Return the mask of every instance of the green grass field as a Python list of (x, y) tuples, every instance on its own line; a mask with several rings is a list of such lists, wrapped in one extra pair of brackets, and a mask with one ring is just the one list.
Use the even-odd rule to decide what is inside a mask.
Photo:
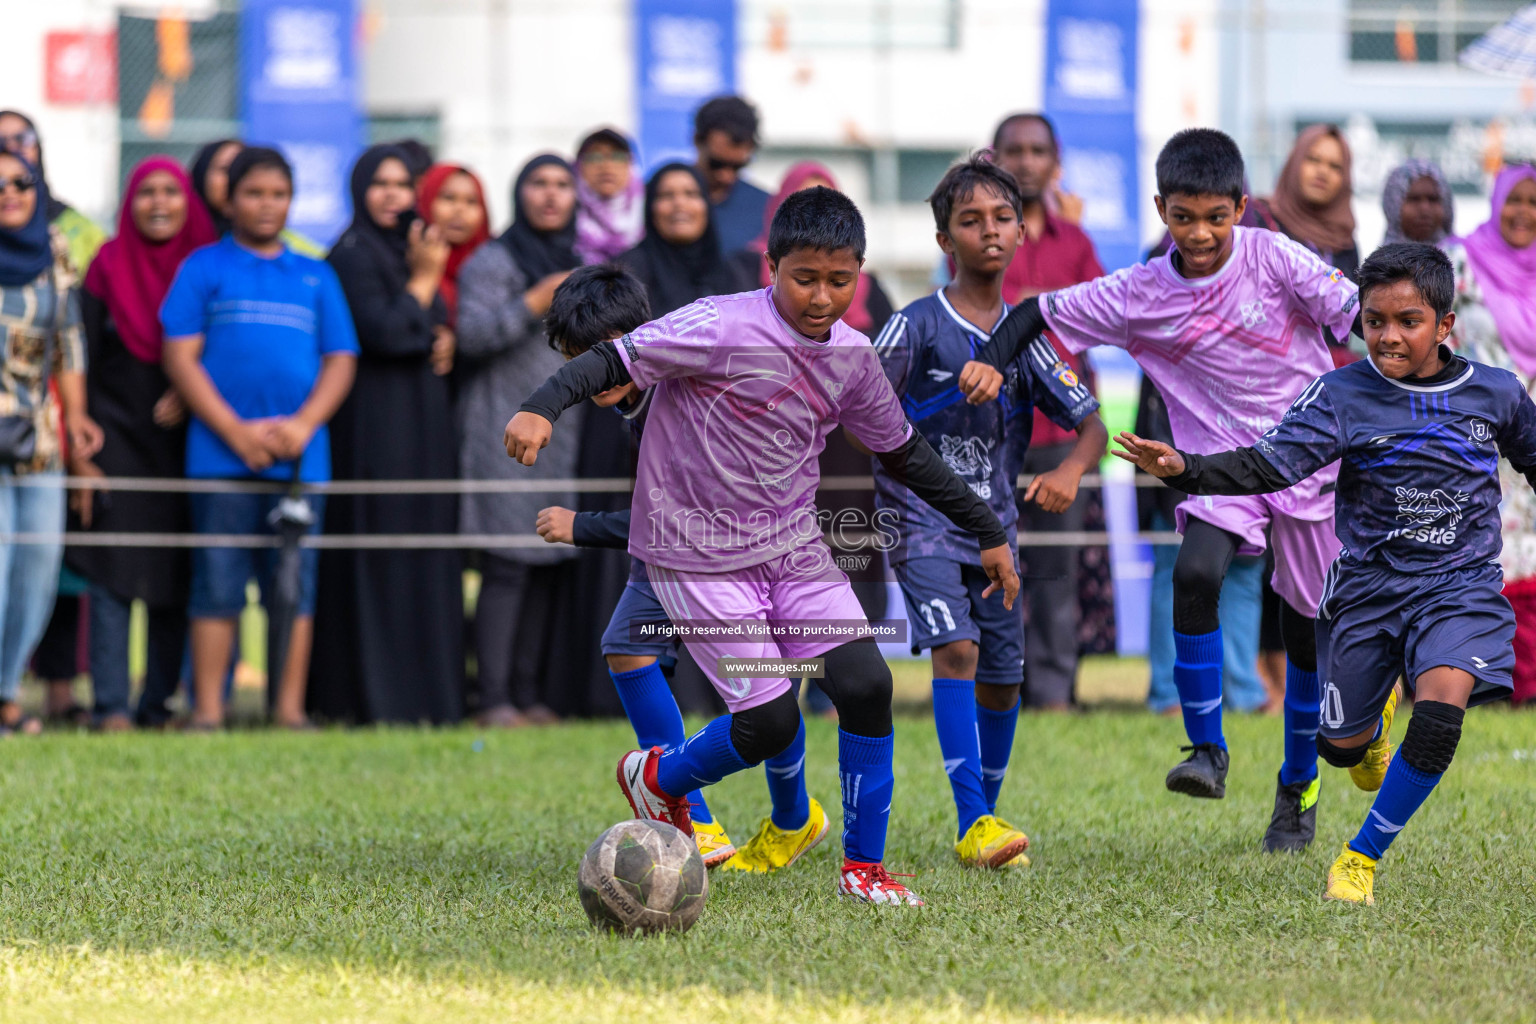
[[(612, 764), (631, 739), (620, 722), (486, 735), (473, 730), (42, 737), (0, 745), (0, 1021), (730, 1021), (1299, 1020), (1528, 1021), (1536, 1017), (1536, 715), (1476, 710), (1448, 779), (1392, 850), (1379, 877), (1375, 909), (1324, 904), (1318, 897), (1326, 866), (1369, 805), (1342, 773), (1326, 769), (1318, 844), (1304, 856), (1265, 857), (1256, 848), (1270, 808), (1279, 720), (1228, 719), (1235, 759), (1227, 801), (1197, 802), (1165, 793), (1160, 782), (1182, 736), (1176, 721), (1127, 712), (1024, 719), (1004, 800), (1009, 815), (1034, 837), (1034, 867), (1006, 877), (965, 872), (953, 862), (951, 805), (930, 722), (912, 713), (898, 720), (897, 785), (889, 860), (931, 904), (919, 911), (840, 906), (831, 894), (838, 845), (831, 841), (780, 877), (715, 876), (705, 916), (689, 935), (632, 941), (593, 932), (575, 898), (574, 868), (588, 841), (628, 811), (612, 780)], [(743, 840), (767, 807), (759, 773), (717, 786), (711, 803)], [(809, 723), (810, 792), (835, 807), (835, 727)]]

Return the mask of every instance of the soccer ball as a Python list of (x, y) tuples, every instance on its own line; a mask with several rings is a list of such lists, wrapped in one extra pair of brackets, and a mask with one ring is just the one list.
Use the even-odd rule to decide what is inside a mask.
[(708, 890), (707, 872), (694, 840), (669, 824), (646, 820), (628, 820), (609, 828), (587, 849), (578, 869), (578, 886), (581, 902), (593, 925), (622, 933), (667, 931), (685, 931), (695, 923), (704, 908)]

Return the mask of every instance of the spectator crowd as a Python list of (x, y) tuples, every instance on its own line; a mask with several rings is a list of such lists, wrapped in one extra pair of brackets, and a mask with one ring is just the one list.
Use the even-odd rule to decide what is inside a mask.
[[(796, 163), (772, 195), (742, 177), (759, 146), (757, 113), (740, 97), (717, 97), (696, 112), (694, 161), (663, 163), (644, 176), (629, 137), (607, 126), (583, 137), (570, 158), (544, 153), (526, 162), (511, 185), (511, 224), (494, 232), (481, 179), (412, 141), (368, 148), (350, 175), (353, 221), (328, 252), (287, 229), (294, 174), (281, 152), (227, 138), (206, 144), (189, 167), (155, 156), (130, 170), (112, 237), (50, 191), (38, 126), (20, 112), (0, 111), (0, 497), (0, 533), (44, 536), (0, 543), (0, 733), (37, 733), (44, 723), (23, 711), (18, 690), (28, 665), (47, 684), (45, 719), (109, 731), (176, 724), (199, 731), (221, 727), (250, 583), (269, 601), (278, 554), (272, 548), (63, 545), (58, 533), (270, 534), (283, 490), (234, 484), (351, 481), (540, 481), (547, 492), (310, 494), (315, 535), (526, 535), (546, 505), (598, 511), (629, 503), (627, 494), (579, 491), (568, 482), (630, 476), (632, 436), (618, 414), (578, 408), (532, 468), (514, 467), (500, 444), (506, 418), (564, 359), (547, 341), (542, 321), (561, 282), (580, 265), (614, 261), (643, 282), (655, 317), (707, 296), (766, 287), (765, 237), (775, 209), (796, 190), (838, 184), (826, 166)], [(304, 549), (285, 663), (268, 665), (272, 721), (299, 730), (320, 722), (543, 724), (571, 715), (618, 713), (597, 641), (628, 575), (623, 552), (541, 545), (476, 549)], [(1473, 358), (1536, 376), (1536, 169), (1518, 165), (1499, 174), (1488, 221), (1464, 238), (1452, 237), (1452, 193), (1435, 165), (1412, 160), (1393, 171), (1382, 194), (1390, 241), (1427, 241), (1447, 248), (1458, 270), (1456, 343)], [(1061, 710), (1074, 704), (1079, 653), (1113, 649), (1113, 608), (1106, 548), (1025, 544), (1026, 706)], [(1025, 241), (1004, 277), (1008, 304), (1103, 275), (1076, 198), (1060, 189), (1060, 140), (1043, 115), (1005, 117), (990, 142), (994, 161), (1020, 184)], [(1288, 234), (1351, 278), (1358, 266), (1349, 145), (1337, 127), (1303, 130), (1270, 196), (1250, 203), (1242, 223)], [(1237, 558), (1221, 596), (1227, 702), (1242, 710), (1275, 709), (1284, 692), (1277, 606), (1263, 558)], [(1516, 699), (1536, 696), (1536, 507), (1524, 486), (1505, 486), (1506, 572), (1519, 623)], [(1171, 609), (1173, 547), (1155, 550), (1150, 706), (1175, 712)], [(837, 479), (870, 475), (869, 459), (835, 436), (822, 457), (822, 507), (873, 506), (872, 489), (838, 490)], [(1100, 491), (1087, 487), (1064, 516), (1020, 504), (1026, 532), (1103, 530)], [(894, 311), (877, 277), (866, 272), (844, 321), (875, 339)], [(1069, 454), (1072, 436), (1038, 414), (1025, 472), (1049, 472)], [(682, 663), (672, 681), (684, 708), (710, 710), (716, 697), (697, 669)], [(1138, 491), (1142, 529), (1172, 529), (1174, 493), (1147, 487)], [(1156, 389), (1144, 381), (1136, 433), (1172, 440)], [(885, 617), (884, 568), (876, 563), (853, 582), (869, 616)], [(228, 482), (189, 493), (112, 488), (113, 477)], [(146, 609), (141, 688), (133, 703), (129, 652), (133, 605)], [(1091, 367), (1058, 345), (1058, 355), (1092, 386)], [(77, 705), (72, 681), (86, 670), (92, 706)], [(1335, 338), (1335, 364), (1356, 358), (1347, 338)], [(937, 259), (933, 284), (947, 284), (955, 266)], [(189, 712), (173, 716), (173, 700), (185, 689)]]

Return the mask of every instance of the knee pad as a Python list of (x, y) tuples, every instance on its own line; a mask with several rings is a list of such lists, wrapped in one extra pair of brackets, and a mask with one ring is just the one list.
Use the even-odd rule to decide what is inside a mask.
[(763, 704), (731, 715), (730, 739), (739, 756), (749, 764), (755, 765), (782, 752), (794, 739), (800, 727), (800, 714), (793, 688)]
[(1443, 774), (1451, 764), (1461, 736), (1464, 710), (1453, 705), (1435, 701), (1418, 701), (1415, 706), (1398, 754), (1410, 766), (1424, 773), (1435, 775)]
[(1317, 663), (1316, 629), (1315, 620), (1303, 614), (1282, 599), (1281, 604), (1280, 627), (1283, 643), (1288, 660), (1299, 669), (1309, 672), (1315, 672)]
[(855, 735), (882, 737), (889, 735), (892, 727), (891, 708), (893, 682), (889, 668), (873, 639), (863, 639), (839, 646), (824, 656), (825, 672), (823, 688), (838, 710), (841, 729)]
[(1354, 748), (1347, 748), (1336, 746), (1325, 737), (1319, 733), (1316, 740), (1319, 755), (1330, 765), (1337, 768), (1351, 768), (1360, 764), (1363, 760), (1369, 744), (1365, 744)]

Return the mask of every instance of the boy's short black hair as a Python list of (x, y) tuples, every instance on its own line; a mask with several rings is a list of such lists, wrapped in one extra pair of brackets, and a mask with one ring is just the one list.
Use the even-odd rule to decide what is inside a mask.
[(988, 153), (978, 153), (950, 167), (928, 199), (938, 231), (948, 233), (954, 209), (970, 199), (978, 187), (990, 188), (1006, 200), (1020, 219), (1023, 215), (1023, 200), (1016, 180), (1012, 175), (995, 164)]
[(759, 118), (754, 106), (739, 96), (727, 95), (713, 98), (705, 102), (696, 112), (694, 122), (694, 142), (702, 142), (710, 131), (722, 131), (736, 144), (750, 143), (756, 146), (758, 142)]
[(1017, 112), (1009, 115), (999, 122), (995, 130), (992, 145), (993, 150), (1000, 149), (1003, 135), (1010, 126), (1018, 122), (1033, 121), (1039, 123), (1044, 127), (1051, 141), (1052, 146), (1059, 154), (1060, 146), (1056, 131), (1053, 123), (1045, 114), (1034, 112)]
[(282, 172), (287, 179), (291, 189), (293, 184), (293, 173), (291, 167), (281, 152), (273, 148), (257, 146), (247, 146), (240, 151), (229, 165), (227, 173), (227, 195), (232, 198), (236, 188), (241, 179), (251, 172), (259, 168), (273, 168)]
[(809, 248), (829, 253), (851, 248), (857, 260), (863, 261), (866, 245), (865, 227), (861, 214), (852, 200), (842, 193), (823, 185), (793, 193), (785, 199), (773, 217), (768, 235), (767, 255), (776, 263), (792, 251)]
[(582, 267), (572, 272), (554, 292), (544, 323), (550, 347), (569, 358), (573, 358), (598, 344), (628, 333), (652, 319), (649, 302), (644, 285), (628, 271), (614, 263), (602, 263)]
[(1157, 193), (1165, 200), (1176, 194), (1193, 196), (1206, 195), (1229, 196), (1236, 205), (1244, 196), (1244, 165), (1241, 153), (1235, 142), (1223, 132), (1207, 128), (1189, 128), (1176, 133), (1163, 147), (1156, 160)]
[(1454, 270), (1448, 256), (1436, 246), (1417, 242), (1385, 244), (1377, 249), (1359, 266), (1358, 279), (1361, 304), (1365, 303), (1367, 292), (1372, 288), (1386, 286), (1402, 281), (1411, 281), (1423, 299), (1434, 309), (1438, 321), (1452, 310), (1455, 290)]

